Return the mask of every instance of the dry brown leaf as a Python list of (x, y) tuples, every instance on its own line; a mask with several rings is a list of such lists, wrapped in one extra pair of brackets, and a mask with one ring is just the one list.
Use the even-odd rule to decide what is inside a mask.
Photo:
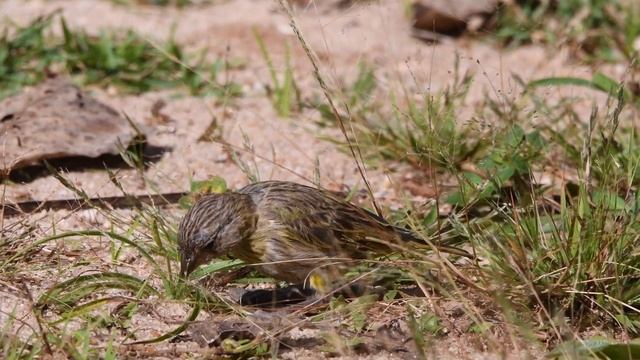
[(127, 120), (111, 107), (99, 102), (81, 91), (77, 86), (62, 78), (54, 78), (46, 81), (38, 86), (0, 102), (0, 171), (6, 174), (15, 169), (37, 164), (44, 160), (78, 156), (93, 158), (106, 154), (118, 154), (120, 150), (119, 143), (126, 148), (136, 136), (136, 132)]

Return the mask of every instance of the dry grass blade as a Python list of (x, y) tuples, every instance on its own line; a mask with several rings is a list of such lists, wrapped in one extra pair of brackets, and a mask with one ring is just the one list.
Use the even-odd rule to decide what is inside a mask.
[(196, 319), (201, 310), (200, 297), (198, 296), (196, 300), (195, 304), (191, 312), (187, 317), (183, 323), (173, 330), (154, 338), (127, 343), (127, 345), (146, 344), (150, 344), (160, 342), (165, 340), (170, 339), (184, 332), (188, 327), (190, 323)]
[(364, 165), (363, 159), (358, 146), (353, 144), (345, 126), (343, 117), (337, 109), (334, 103), (333, 98), (325, 81), (321, 73), (316, 59), (299, 30), (289, 4), (284, 0), (279, 0), (280, 6), (287, 14), (289, 18), (291, 27), (297, 37), (313, 67), (314, 71), (314, 75), (319, 84), (337, 122), (344, 137), (362, 179), (369, 194), (372, 204), (378, 215), (381, 215), (382, 213), (376, 201), (368, 179), (366, 173), (366, 169)]

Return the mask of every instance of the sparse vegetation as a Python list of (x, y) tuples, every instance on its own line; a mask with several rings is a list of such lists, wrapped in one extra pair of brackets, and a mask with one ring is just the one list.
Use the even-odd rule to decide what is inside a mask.
[[(212, 95), (227, 98), (240, 95), (241, 91), (237, 84), (230, 82), (219, 82), (220, 73), (227, 70), (229, 63), (220, 61), (210, 64), (205, 59), (205, 52), (197, 56), (185, 54), (181, 47), (171, 38), (164, 45), (157, 45), (132, 31), (117, 35), (104, 33), (96, 37), (83, 32), (70, 29), (63, 17), (49, 16), (39, 18), (28, 25), (10, 31), (6, 28), (0, 39), (0, 98), (14, 93), (24, 86), (36, 84), (50, 74), (68, 74), (78, 76), (80, 81), (87, 84), (97, 84), (103, 86), (115, 86), (125, 92), (139, 93), (156, 89), (184, 87), (193, 95)], [(50, 30), (55, 22), (59, 23), (63, 37), (52, 36)]]
[(268, 95), (271, 99), (274, 108), (279, 116), (285, 117), (289, 117), (296, 108), (296, 103), (298, 108), (300, 103), (299, 92), (294, 79), (290, 53), (290, 48), (289, 44), (285, 44), (284, 61), (284, 66), (280, 77), (278, 69), (274, 64), (268, 48), (259, 32), (254, 29), (254, 36), (259, 46), (261, 54), (267, 66), (271, 80), (271, 86), (267, 88)]
[(496, 24), (495, 36), (510, 45), (519, 45), (524, 43), (541, 42), (557, 45), (567, 45), (590, 61), (604, 60), (609, 61), (631, 61), (637, 57), (638, 49), (634, 47), (634, 42), (640, 34), (640, 7), (636, 1), (617, 0), (613, 1), (601, 0), (569, 0), (565, 1), (543, 0), (523, 0), (503, 3), (499, 8)]
[[(105, 329), (113, 329), (120, 332), (127, 343), (151, 343), (163, 341), (183, 332), (189, 321), (193, 321), (202, 309), (226, 312), (233, 312), (233, 307), (229, 306), (216, 295), (178, 277), (175, 219), (168, 222), (172, 218), (152, 207), (137, 208), (129, 218), (96, 206), (94, 210), (109, 219), (113, 225), (113, 230), (94, 230), (62, 232), (32, 241), (33, 229), (16, 227), (12, 233), (4, 234), (0, 246), (0, 280), (9, 276), (19, 276), (27, 271), (35, 271), (42, 260), (42, 251), (50, 244), (63, 239), (66, 245), (62, 252), (73, 252), (76, 247), (82, 248), (82, 244), (96, 240), (108, 242), (110, 251), (110, 259), (103, 259), (104, 270), (99, 269), (99, 263), (89, 274), (71, 275), (75, 268), (86, 263), (63, 263), (57, 271), (66, 280), (57, 282), (36, 298), (32, 299), (26, 287), (15, 284), (16, 295), (31, 303), (33, 313), (39, 324), (39, 329), (31, 329), (32, 333), (25, 343), (19, 338), (7, 333), (0, 339), (0, 347), (8, 358), (34, 358), (53, 351), (75, 358), (108, 357), (114, 348), (95, 347), (91, 341), (92, 335)], [(144, 338), (127, 330), (130, 319), (148, 304), (169, 304), (173, 302), (188, 304), (193, 310), (185, 315), (183, 323), (159, 336)], [(138, 277), (121, 270), (120, 266), (127, 262), (127, 257), (143, 263), (152, 271), (144, 278)], [(239, 266), (237, 262), (223, 261), (201, 269), (193, 277), (202, 277)], [(192, 197), (201, 191), (206, 192), (218, 190), (219, 183), (215, 179), (207, 183), (194, 183)], [(58, 174), (63, 183), (77, 193), (83, 192)], [(80, 330), (69, 332), (69, 327), (80, 326)], [(116, 310), (110, 312), (106, 309), (113, 306)]]
[[(623, 85), (599, 73), (593, 80), (553, 78), (537, 80), (523, 86), (524, 91), (516, 101), (497, 103), (489, 98), (478, 108), (472, 121), (460, 120), (459, 110), (465, 106), (465, 93), (473, 77), (467, 74), (440, 93), (423, 96), (419, 103), (408, 96), (401, 102), (392, 97), (393, 109), (350, 103), (350, 108), (366, 108), (351, 113), (353, 136), (372, 165), (385, 167), (385, 160), (403, 161), (430, 176), (452, 179), (459, 185), (442, 194), (439, 202), (453, 204), (453, 212), (438, 221), (437, 235), (451, 239), (466, 239), (487, 263), (477, 268), (480, 284), (502, 309), (506, 321), (513, 325), (530, 324), (537, 315), (538, 327), (560, 342), (569, 334), (599, 325), (635, 334), (638, 330), (637, 292), (640, 288), (637, 258), (627, 250), (637, 248), (640, 228), (636, 227), (636, 192), (638, 177), (637, 129), (629, 113), (623, 120), (620, 115), (631, 97)], [(584, 86), (610, 94), (610, 108), (600, 111), (595, 107), (589, 119), (578, 119), (570, 99), (561, 99), (553, 105), (535, 92), (539, 86)], [(353, 100), (354, 91), (364, 78), (373, 78), (371, 70), (363, 72), (342, 96)], [(563, 173), (572, 180), (555, 179), (553, 184), (538, 182), (540, 175)], [(435, 223), (432, 210), (421, 219), (404, 219), (420, 227)], [(541, 114), (534, 125), (529, 120), (532, 109)], [(329, 122), (332, 118), (321, 103), (318, 108)], [(367, 97), (366, 104), (383, 104)], [(523, 336), (532, 327), (522, 326)]]
[[(447, 258), (411, 248), (356, 264), (346, 279), (370, 278), (379, 288), (353, 300), (339, 295), (279, 322), (254, 316), (219, 291), (229, 284), (283, 286), (231, 258), (222, 258), (196, 270), (187, 281), (178, 277), (177, 225), (181, 214), (202, 194), (228, 190), (224, 177), (190, 181), (190, 194), (169, 210), (146, 204), (122, 212), (93, 204), (92, 210), (104, 219), (101, 225), (77, 230), (62, 230), (53, 214), (48, 226), (27, 217), (9, 221), (0, 216), (0, 297), (5, 291), (28, 308), (0, 309), (9, 320), (0, 325), (0, 357), (10, 359), (52, 357), (118, 359), (120, 347), (181, 341), (197, 318), (217, 324), (220, 316), (244, 321), (260, 329), (258, 336), (245, 328), (206, 343), (214, 349), (205, 356), (276, 357), (287, 346), (282, 339), (288, 330), (310, 324), (321, 329), (314, 349), (328, 355), (353, 355), (383, 349), (372, 337), (401, 329), (409, 335), (407, 339), (391, 339), (419, 358), (431, 358), (433, 343), (451, 334), (475, 334), (485, 348), (503, 349), (511, 343), (538, 346), (552, 358), (587, 358), (631, 359), (640, 356), (638, 342), (619, 342), (640, 336), (640, 194), (640, 141), (637, 128), (638, 96), (627, 81), (595, 71), (591, 78), (556, 76), (525, 80), (513, 75), (519, 90), (510, 97), (490, 94), (472, 105), (467, 98), (476, 76), (455, 66), (450, 85), (439, 91), (421, 93), (406, 84), (381, 86), (375, 66), (362, 60), (357, 66), (355, 80), (341, 89), (328, 89), (319, 70), (315, 74), (321, 84), (316, 93), (327, 91), (325, 99), (305, 101), (296, 83), (289, 44), (284, 47), (282, 68), (275, 65), (271, 47), (257, 31), (253, 31), (271, 81), (267, 94), (278, 116), (288, 117), (314, 106), (321, 127), (342, 126), (339, 121), (348, 121), (346, 137), (327, 139), (340, 146), (354, 146), (354, 162), (362, 161), (370, 167), (383, 169), (400, 162), (412, 168), (422, 185), (438, 187), (426, 204), (409, 205), (397, 210), (383, 209), (390, 222), (412, 228), (428, 241), (461, 245), (478, 257), (473, 260)], [(192, 95), (212, 95), (225, 98), (240, 95), (240, 86), (219, 77), (232, 66), (227, 61), (207, 62), (205, 54), (189, 55), (172, 39), (158, 47), (134, 32), (94, 36), (72, 29), (60, 18), (61, 37), (49, 33), (57, 18), (48, 15), (24, 27), (4, 32), (0, 39), (0, 98), (43, 80), (50, 73), (70, 74), (86, 84), (115, 87), (134, 94), (157, 89), (184, 87)], [(602, 60), (624, 65), (631, 80), (637, 75), (635, 43), (640, 36), (640, 9), (634, 1), (571, 0), (506, 2), (499, 10), (495, 37), (512, 46), (538, 41), (579, 48), (592, 65)], [(585, 102), (569, 96), (550, 97), (543, 90), (574, 85), (608, 97), (605, 101), (590, 100), (591, 114), (584, 116)], [(260, 179), (259, 163), (227, 147), (230, 160), (252, 181)], [(171, 309), (160, 327), (130, 327), (134, 318), (164, 306)], [(75, 194), (88, 201), (83, 189), (61, 174), (54, 175)], [(124, 155), (144, 178), (144, 164), (134, 154)], [(249, 136), (241, 128), (244, 153), (256, 152)], [(126, 198), (130, 196), (112, 171), (108, 176)], [(36, 294), (29, 289), (35, 277), (40, 285)], [(99, 258), (92, 253), (97, 246), (106, 249)], [(442, 302), (454, 308), (443, 311)]]

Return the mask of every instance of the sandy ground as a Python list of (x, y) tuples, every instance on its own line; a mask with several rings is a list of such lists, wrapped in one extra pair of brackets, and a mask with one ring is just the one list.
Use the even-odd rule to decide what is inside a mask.
[[(318, 161), (323, 186), (362, 184), (352, 159), (327, 142), (319, 140), (312, 120), (318, 116), (315, 112), (306, 111), (289, 119), (279, 119), (265, 95), (264, 87), (271, 82), (252, 33), (254, 27), (261, 32), (277, 57), (286, 42), (297, 44), (285, 15), (279, 12), (275, 2), (263, 1), (233, 0), (217, 5), (190, 7), (184, 9), (118, 6), (106, 1), (3, 1), (0, 13), (13, 22), (25, 23), (36, 16), (60, 9), (70, 25), (94, 33), (109, 29), (132, 28), (153, 40), (160, 41), (167, 38), (175, 25), (175, 39), (188, 48), (208, 49), (213, 56), (244, 60), (246, 67), (229, 73), (229, 78), (243, 87), (246, 95), (228, 106), (217, 106), (213, 100), (187, 97), (174, 98), (162, 93), (149, 93), (138, 96), (118, 96), (94, 88), (97, 98), (132, 117), (136, 122), (146, 125), (151, 143), (174, 149), (147, 172), (146, 176), (163, 191), (187, 190), (189, 179), (201, 179), (216, 175), (223, 176), (233, 188), (247, 182), (246, 178), (229, 160), (219, 144), (196, 142), (215, 116), (222, 128), (225, 140), (239, 149), (243, 148), (244, 133), (254, 149), (261, 179), (283, 179), (301, 181), (312, 179)], [(338, 10), (325, 6), (320, 9), (309, 8), (299, 13), (298, 21), (304, 36), (322, 61), (322, 72), (331, 83), (338, 84), (353, 78), (360, 60), (376, 65), (378, 81), (382, 89), (396, 89), (399, 84), (416, 87), (419, 92), (436, 91), (450, 84), (456, 55), (461, 56), (461, 72), (469, 70), (477, 74), (468, 100), (470, 109), (487, 96), (514, 98), (519, 90), (510, 75), (516, 74), (525, 80), (556, 75), (590, 78), (591, 69), (570, 62), (563, 51), (553, 54), (539, 47), (527, 47), (514, 50), (501, 50), (481, 41), (447, 40), (435, 46), (430, 46), (409, 36), (409, 30), (402, 6), (393, 2), (380, 2)], [(43, 178), (26, 185), (8, 186), (7, 199), (34, 199), (63, 198), (71, 195), (54, 178)], [(296, 78), (304, 96), (320, 95), (307, 58), (298, 46), (293, 46)], [(70, 178), (90, 194), (109, 195), (117, 194), (117, 190), (109, 184), (104, 173), (70, 173)], [(379, 197), (392, 187), (384, 171), (371, 171), (367, 173)], [(160, 98), (168, 105), (161, 111), (172, 120), (160, 126), (152, 122), (151, 107)], [(125, 172), (121, 175), (132, 192), (144, 191), (142, 181)], [(324, 135), (340, 138), (339, 131), (323, 129)], [(581, 94), (585, 90), (570, 88), (558, 91)], [(248, 161), (255, 157), (245, 154)]]
[[(180, 9), (138, 6), (132, 7), (115, 5), (108, 1), (44, 1), (0, 0), (0, 22), (24, 24), (35, 17), (59, 9), (71, 26), (96, 34), (104, 30), (132, 28), (154, 41), (165, 40), (175, 26), (175, 39), (189, 49), (208, 49), (212, 58), (241, 59), (247, 66), (229, 72), (230, 79), (242, 86), (245, 95), (226, 106), (220, 106), (214, 99), (174, 96), (167, 92), (148, 93), (138, 96), (122, 96), (113, 91), (91, 88), (95, 97), (128, 115), (146, 128), (151, 144), (171, 147), (171, 151), (146, 171), (146, 184), (134, 170), (121, 170), (119, 175), (128, 192), (135, 193), (181, 191), (188, 189), (190, 179), (205, 179), (215, 175), (221, 176), (234, 188), (249, 181), (218, 143), (196, 141), (215, 117), (219, 121), (225, 141), (243, 150), (246, 136), (257, 156), (243, 151), (241, 158), (250, 163), (255, 162), (261, 179), (281, 179), (305, 182), (314, 178), (317, 162), (322, 186), (335, 189), (363, 185), (351, 157), (318, 136), (341, 137), (337, 129), (317, 128), (314, 121), (318, 116), (317, 112), (307, 110), (288, 119), (279, 119), (265, 94), (264, 86), (270, 82), (268, 73), (252, 33), (253, 27), (262, 34), (273, 52), (276, 62), (281, 64), (285, 42), (292, 44), (296, 79), (304, 97), (320, 93), (311, 72), (310, 63), (298, 45), (286, 17), (273, 1), (230, 0)], [(411, 37), (401, 1), (379, 1), (337, 10), (330, 2), (310, 6), (297, 12), (297, 20), (304, 36), (321, 61), (321, 70), (332, 86), (353, 80), (359, 60), (374, 64), (382, 93), (402, 84), (419, 93), (439, 90), (450, 84), (456, 55), (460, 55), (462, 71), (472, 70), (476, 75), (468, 100), (470, 117), (474, 105), (488, 96), (513, 99), (519, 91), (511, 76), (515, 74), (526, 80), (555, 75), (591, 78), (591, 69), (572, 62), (565, 51), (552, 52), (535, 46), (510, 50), (500, 49), (482, 40), (448, 39), (437, 45), (429, 45)], [(30, 183), (6, 185), (5, 191), (7, 201), (65, 198), (74, 196), (52, 177), (44, 177)], [(463, 337), (449, 336), (434, 344), (434, 352), (440, 358), (479, 359), (501, 358), (509, 353), (493, 353)], [(367, 175), (378, 199), (387, 205), (407, 196), (398, 184), (407, 168), (399, 166), (388, 169), (369, 170)], [(108, 223), (85, 211), (70, 214), (64, 211), (37, 214), (26, 222), (41, 224), (56, 224), (56, 230), (108, 227)], [(119, 195), (103, 171), (69, 172), (68, 178), (91, 195)], [(152, 327), (157, 333), (172, 327), (165, 322), (150, 315), (134, 324), (139, 328)], [(161, 112), (171, 119), (166, 124), (157, 124), (150, 115), (153, 104), (162, 99), (167, 105)], [(0, 292), (1, 324), (16, 303), (16, 298)], [(572, 94), (583, 95), (584, 89), (567, 88), (549, 90), (547, 96)], [(29, 284), (36, 295), (52, 283), (31, 277)], [(323, 357), (309, 350), (301, 350), (291, 358)], [(105, 244), (79, 244), (77, 251), (99, 248)], [(180, 320), (187, 309), (179, 309), (165, 317)], [(384, 353), (365, 357), (371, 359), (393, 358), (398, 355)], [(612, 75), (621, 75), (625, 69), (611, 68)], [(25, 305), (18, 305), (18, 313), (29, 313)], [(47, 277), (62, 276), (57, 270), (51, 270)], [(52, 226), (41, 225), (43, 234), (49, 232)], [(524, 353), (517, 353), (506, 358), (521, 358)]]

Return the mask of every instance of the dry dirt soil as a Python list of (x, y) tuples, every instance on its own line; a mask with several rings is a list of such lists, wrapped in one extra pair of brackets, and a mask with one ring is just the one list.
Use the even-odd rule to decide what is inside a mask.
[[(213, 99), (186, 96), (175, 96), (175, 92), (151, 92), (136, 96), (126, 96), (110, 89), (88, 88), (96, 98), (129, 116), (144, 127), (152, 144), (172, 148), (161, 160), (146, 169), (144, 182), (135, 170), (120, 170), (119, 176), (127, 191), (133, 193), (183, 191), (188, 189), (190, 180), (222, 176), (232, 189), (247, 183), (248, 179), (218, 143), (197, 141), (215, 117), (226, 141), (241, 150), (249, 140), (254, 152), (241, 152), (244, 161), (255, 162), (261, 179), (281, 179), (306, 183), (315, 177), (317, 163), (322, 186), (336, 190), (362, 186), (362, 181), (350, 155), (320, 137), (342, 138), (337, 129), (316, 126), (317, 111), (305, 110), (286, 120), (277, 116), (265, 92), (265, 85), (270, 83), (269, 74), (252, 32), (254, 28), (262, 34), (278, 67), (283, 63), (284, 44), (291, 44), (295, 76), (303, 96), (321, 95), (311, 71), (311, 64), (298, 44), (286, 16), (275, 1), (231, 0), (181, 8), (144, 6), (121, 6), (108, 1), (70, 0), (43, 1), (3, 0), (0, 4), (0, 22), (24, 24), (40, 15), (60, 9), (70, 26), (98, 35), (101, 31), (131, 28), (153, 41), (162, 42), (175, 30), (175, 39), (189, 50), (207, 49), (211, 58), (239, 59), (246, 65), (225, 75), (242, 86), (245, 95), (222, 107)], [(355, 77), (359, 60), (374, 64), (381, 92), (403, 85), (417, 92), (436, 91), (450, 84), (456, 55), (460, 56), (461, 71), (470, 70), (476, 74), (468, 99), (471, 108), (486, 96), (515, 98), (519, 93), (511, 74), (527, 79), (556, 75), (590, 78), (591, 70), (571, 61), (566, 51), (552, 51), (534, 46), (509, 50), (499, 48), (484, 40), (446, 39), (437, 44), (428, 44), (412, 37), (402, 1), (377, 1), (341, 8), (329, 1), (296, 9), (296, 16), (303, 35), (320, 60), (321, 70), (332, 86), (348, 83)], [(488, 345), (472, 335), (451, 333), (433, 341), (433, 359), (479, 359), (540, 357), (537, 349), (506, 342)], [(74, 272), (100, 268), (109, 242), (97, 241), (93, 243), (76, 243), (61, 264), (43, 267), (24, 280), (34, 297), (60, 279), (72, 276), (66, 269), (81, 258), (91, 264)], [(37, 213), (21, 220), (38, 227), (42, 234), (71, 229), (110, 229), (111, 223), (92, 210), (74, 211), (61, 210)], [(407, 199), (425, 201), (404, 189), (402, 184), (411, 171), (404, 166), (392, 164), (388, 168), (366, 171), (377, 200), (387, 206), (398, 204)], [(129, 326), (141, 338), (156, 336), (180, 323), (190, 309), (186, 305), (165, 303), (157, 309), (150, 303), (150, 309), (135, 316)], [(52, 177), (43, 177), (29, 183), (3, 185), (5, 202), (67, 198), (75, 196)], [(124, 357), (185, 358), (209, 351), (192, 342), (180, 342), (126, 348), (119, 352)], [(91, 196), (107, 196), (120, 194), (104, 171), (79, 171), (65, 174), (73, 183)], [(26, 303), (0, 288), (0, 324), (5, 323), (8, 313), (15, 312), (23, 321), (34, 323)], [(285, 358), (322, 358), (328, 355), (312, 348), (282, 352)], [(347, 355), (343, 357), (377, 359), (413, 357), (409, 354), (384, 351), (375, 354)], [(167, 103), (162, 110), (169, 120), (159, 125), (151, 115), (151, 108), (159, 99)], [(127, 271), (142, 277), (151, 270), (137, 267), (134, 262)], [(53, 252), (70, 245), (60, 242), (46, 246), (46, 251)], [(170, 217), (177, 222), (182, 212), (174, 211)], [(556, 97), (558, 89), (551, 89), (547, 95)], [(625, 70), (613, 68), (614, 77)], [(568, 92), (583, 91), (578, 89), (562, 89)], [(198, 320), (210, 319), (204, 313)]]

